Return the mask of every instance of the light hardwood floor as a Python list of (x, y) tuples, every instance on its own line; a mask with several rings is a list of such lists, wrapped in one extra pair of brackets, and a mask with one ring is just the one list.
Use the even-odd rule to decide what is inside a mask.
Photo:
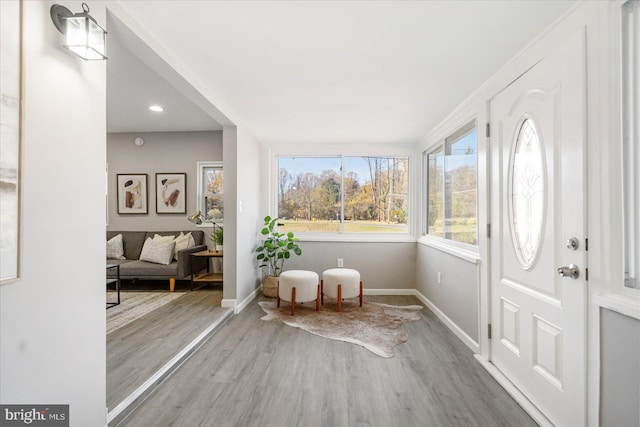
[[(127, 426), (389, 426), (536, 426), (534, 422), (474, 359), (471, 351), (425, 307), (419, 321), (403, 324), (410, 340), (396, 348), (396, 356), (391, 359), (383, 359), (356, 345), (322, 338), (277, 322), (259, 320), (264, 314), (255, 301), (243, 311), (232, 318), (125, 420), (120, 425)], [(414, 296), (367, 296), (364, 300), (400, 305), (421, 304)]]
[(107, 407), (111, 410), (142, 384), (204, 330), (229, 309), (220, 309), (220, 301), (222, 297), (221, 285), (216, 288), (210, 286), (193, 292), (183, 287), (179, 291), (185, 291), (184, 295), (107, 335)]
[[(260, 320), (264, 313), (255, 301), (242, 312), (232, 318), (131, 414), (120, 425), (129, 426), (385, 426), (536, 426), (534, 422), (474, 359), (471, 351), (456, 337), (426, 308), (422, 311), (420, 320), (403, 325), (409, 336), (409, 341), (396, 347), (396, 356), (391, 359), (383, 359), (356, 345), (325, 339), (277, 322)], [(379, 297), (367, 296), (364, 300), (400, 305), (421, 304), (415, 297), (389, 296)]]

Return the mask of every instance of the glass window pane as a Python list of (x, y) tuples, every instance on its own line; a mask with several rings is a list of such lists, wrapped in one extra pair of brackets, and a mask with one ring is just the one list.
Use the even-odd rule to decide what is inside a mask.
[(473, 245), (477, 244), (477, 150), (476, 131), (474, 129), (465, 135), (446, 143), (445, 168), (445, 237), (452, 240)]
[(223, 200), (224, 188), (223, 171), (221, 167), (205, 166), (202, 169), (202, 184), (204, 188), (200, 189), (203, 199), (204, 209), (201, 209), (207, 219), (219, 221), (223, 220), (224, 211)]
[(428, 154), (427, 158), (428, 180), (427, 186), (428, 200), (428, 211), (427, 215), (428, 225), (428, 234), (436, 236), (444, 237), (444, 194), (443, 190), (444, 164), (444, 156), (443, 149), (441, 148), (436, 151)]
[(278, 157), (278, 216), (281, 220), (280, 232), (339, 232), (341, 215), (341, 157), (308, 157), (304, 158)]
[(344, 157), (344, 232), (408, 233), (408, 157)]
[(511, 201), (510, 212), (513, 234), (513, 239), (518, 259), (524, 268), (531, 266), (535, 259), (540, 246), (542, 227), (544, 220), (544, 184), (543, 160), (540, 143), (535, 126), (530, 119), (525, 119), (520, 128), (515, 144), (514, 154), (511, 166)]

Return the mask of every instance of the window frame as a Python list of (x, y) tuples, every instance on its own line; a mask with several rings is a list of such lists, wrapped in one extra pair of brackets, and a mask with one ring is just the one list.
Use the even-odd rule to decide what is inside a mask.
[[(279, 158), (335, 158), (340, 159), (341, 169), (344, 169), (344, 159), (350, 157), (406, 158), (408, 171), (407, 194), (408, 213), (407, 218), (407, 231), (400, 233), (344, 232), (344, 221), (341, 221), (339, 232), (295, 232), (297, 237), (302, 241), (352, 242), (416, 242), (414, 221), (416, 207), (414, 189), (414, 180), (415, 158), (414, 153), (408, 151), (403, 153), (399, 152), (371, 150), (374, 152), (352, 151), (328, 147), (324, 152), (300, 153), (294, 149), (284, 150), (272, 153), (272, 170), (271, 175), (273, 182), (271, 186), (271, 195), (269, 203), (272, 212), (277, 215), (279, 208)], [(341, 172), (341, 215), (344, 219), (344, 204), (345, 200), (344, 189), (344, 176)]]
[[(453, 132), (448, 133), (444, 136), (428, 146), (422, 153), (422, 197), (423, 201), (422, 206), (423, 211), (422, 220), (421, 240), (430, 245), (463, 257), (472, 261), (477, 261), (480, 249), (479, 186), (479, 135), (476, 118), (472, 118), (460, 126), (455, 127)], [(443, 201), (447, 198), (445, 181), (447, 148), (474, 131), (476, 132), (476, 226), (476, 244), (472, 244), (453, 240), (447, 237), (434, 235), (429, 233), (429, 155), (441, 152), (443, 157), (443, 174), (442, 181), (443, 207), (442, 214), (445, 221), (446, 206)]]
[[(640, 222), (637, 218), (640, 214), (640, 197), (638, 193), (640, 186), (640, 149), (638, 145), (640, 106), (638, 91), (640, 84), (638, 77), (638, 69), (640, 61), (640, 43), (636, 40), (640, 32), (640, 2), (634, 1), (626, 1), (621, 8), (621, 130), (622, 136), (621, 141), (623, 197), (623, 235), (623, 257), (622, 264), (623, 281), (622, 286), (623, 292), (639, 295), (640, 291)], [(633, 273), (635, 277), (630, 277), (629, 272)]]
[[(206, 168), (214, 168), (222, 170), (224, 172), (223, 161), (199, 161), (197, 164), (197, 180), (196, 195), (197, 193), (196, 202), (196, 210), (200, 211), (207, 220), (197, 226), (201, 228), (211, 228), (214, 226), (207, 216), (206, 206), (204, 204), (204, 194), (205, 196), (203, 173)], [(221, 221), (214, 221), (219, 225), (224, 225), (224, 213)], [(224, 191), (221, 195), (224, 201)], [(224, 174), (223, 178), (224, 181)]]

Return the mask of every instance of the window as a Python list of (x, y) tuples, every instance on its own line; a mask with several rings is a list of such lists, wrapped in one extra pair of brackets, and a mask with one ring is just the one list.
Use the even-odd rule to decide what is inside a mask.
[(224, 194), (222, 162), (197, 162), (198, 174), (198, 181), (197, 186), (198, 196), (197, 209), (204, 215), (207, 220), (218, 221), (223, 221), (224, 217), (224, 203), (223, 196)]
[(330, 157), (278, 157), (278, 215), (287, 231), (319, 233), (408, 233), (408, 200), (409, 162), (408, 157), (334, 156)]
[(477, 245), (477, 142), (475, 126), (475, 122), (471, 122), (443, 141), (424, 153), (424, 163), (426, 183), (426, 221), (425, 234), (439, 237), (445, 239), (473, 245)]
[(622, 14), (622, 29), (623, 33), (622, 42), (622, 102), (624, 194), (624, 287), (629, 288), (640, 289), (640, 149), (639, 145), (640, 123), (640, 82), (638, 76), (640, 72), (639, 62), (640, 56), (640, 1), (628, 1), (623, 5)]

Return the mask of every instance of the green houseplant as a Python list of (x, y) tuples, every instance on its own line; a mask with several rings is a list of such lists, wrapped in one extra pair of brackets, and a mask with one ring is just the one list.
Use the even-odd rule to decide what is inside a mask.
[(210, 237), (213, 242), (218, 246), (222, 247), (223, 245), (223, 228), (218, 226), (218, 228), (214, 229), (216, 230), (211, 232)]
[(277, 297), (277, 278), (282, 271), (285, 260), (290, 259), (293, 254), (300, 256), (303, 252), (296, 242), (300, 239), (295, 237), (293, 232), (281, 233), (277, 232), (278, 218), (264, 216), (264, 224), (261, 233), (265, 238), (255, 250), (257, 254), (256, 258), (260, 263), (259, 268), (265, 268), (266, 278), (263, 287), (264, 296)]

